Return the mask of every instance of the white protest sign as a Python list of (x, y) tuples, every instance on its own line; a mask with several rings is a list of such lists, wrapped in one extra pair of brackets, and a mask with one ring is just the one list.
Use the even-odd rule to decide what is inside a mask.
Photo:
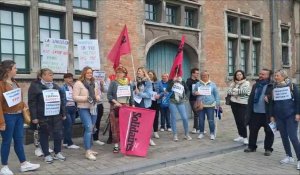
[(271, 122), (270, 121), (269, 126), (272, 131), (275, 136), (277, 132), (277, 127), (275, 122)]
[(176, 92), (180, 94), (183, 94), (184, 90), (184, 86), (179, 83), (175, 83), (172, 88), (172, 91)]
[(43, 90), (43, 94), (44, 100), (45, 103), (49, 102), (53, 102), (60, 101), (60, 96), (58, 90), (53, 89), (49, 89), (47, 90)]
[(69, 101), (74, 101), (72, 96), (73, 94), (74, 93), (70, 91), (66, 91), (66, 100)]
[(199, 91), (200, 95), (211, 95), (211, 87), (209, 86), (199, 86), (198, 89), (198, 93)]
[(6, 101), (9, 107), (15, 106), (16, 105), (20, 103), (22, 98), (21, 95), (21, 90), (20, 88), (16, 88), (18, 89), (11, 90), (4, 93), (3, 94)]
[(98, 40), (94, 40), (87, 39), (83, 40), (77, 40), (78, 49), (79, 67), (80, 70), (87, 66), (91, 67), (93, 69), (99, 69), (100, 67), (100, 60), (99, 51)]
[(67, 73), (68, 65), (68, 48), (69, 42), (68, 40), (60, 39), (48, 38), (43, 42), (41, 54), (42, 54), (41, 64), (41, 68), (48, 68), (52, 70), (53, 72), (58, 73)]
[(155, 95), (156, 97), (157, 93), (158, 92), (153, 91), (151, 95), (151, 99), (154, 101), (156, 101)]
[(137, 95), (134, 95), (134, 101), (138, 103), (139, 105), (141, 103), (142, 99), (143, 98)]
[(105, 72), (105, 71), (94, 70), (93, 73), (93, 77), (97, 80), (105, 80), (106, 73)]
[(117, 92), (117, 96), (118, 98), (121, 97), (127, 97), (131, 96), (130, 86), (126, 85), (128, 86), (118, 86)]
[(49, 116), (58, 115), (60, 112), (60, 101), (56, 102), (53, 102), (45, 103), (45, 107), (44, 114), (45, 116)]
[(291, 94), (290, 87), (284, 87), (280, 88), (276, 88), (273, 90), (274, 100), (274, 101), (285, 100), (293, 98), (291, 96)]

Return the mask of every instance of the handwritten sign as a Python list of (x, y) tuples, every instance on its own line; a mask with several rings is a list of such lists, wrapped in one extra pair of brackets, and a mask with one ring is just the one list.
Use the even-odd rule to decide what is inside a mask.
[(198, 93), (199, 91), (200, 95), (211, 95), (211, 87), (209, 86), (199, 86), (198, 89)]
[(152, 101), (156, 101), (155, 95), (156, 97), (157, 93), (158, 92), (153, 91), (151, 95), (151, 97)]
[(172, 91), (176, 92), (180, 94), (183, 94), (184, 90), (184, 86), (179, 83), (175, 83), (172, 88)]
[(21, 94), (21, 90), (20, 88), (16, 88), (18, 89), (11, 90), (7, 92), (3, 93), (5, 99), (9, 107), (15, 106), (16, 105), (20, 103), (22, 99)]
[(126, 85), (128, 86), (118, 86), (117, 92), (117, 96), (118, 98), (121, 97), (127, 97), (131, 96), (130, 86)]
[(73, 94), (74, 93), (70, 91), (66, 91), (66, 100), (69, 101), (74, 101), (72, 96)]
[[(43, 90), (43, 95), (45, 106), (44, 114), (45, 116), (49, 116), (58, 115), (60, 111), (60, 105), (61, 101), (60, 100), (60, 96), (58, 90), (53, 89), (49, 89), (47, 90)], [(68, 92), (67, 90), (66, 92)]]
[(87, 39), (83, 40), (77, 40), (78, 50), (79, 64), (79, 68), (81, 71), (84, 67), (88, 66), (92, 68), (93, 69), (99, 69), (100, 67), (100, 60), (99, 51), (98, 40), (92, 40)]
[(102, 71), (96, 70), (94, 71), (93, 72), (93, 77), (97, 80), (105, 80), (106, 73), (104, 72), (106, 71)]
[(142, 99), (143, 98), (137, 95), (134, 95), (134, 101), (138, 103), (139, 105), (141, 103)]
[(60, 39), (48, 38), (43, 42), (41, 54), (42, 54), (41, 64), (41, 68), (48, 68), (52, 70), (53, 72), (58, 73), (67, 73), (68, 63), (68, 46), (69, 42), (68, 40)]
[(274, 100), (274, 101), (285, 100), (293, 98), (291, 96), (291, 94), (290, 87), (284, 87), (280, 88), (276, 88), (273, 90)]

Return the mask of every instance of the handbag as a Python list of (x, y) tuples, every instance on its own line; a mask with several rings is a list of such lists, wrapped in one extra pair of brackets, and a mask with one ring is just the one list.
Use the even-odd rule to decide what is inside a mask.
[(231, 95), (226, 94), (228, 95), (225, 97), (225, 104), (227, 105), (231, 105), (231, 99), (230, 101)]
[(29, 108), (23, 108), (22, 112), (23, 114), (24, 122), (25, 124), (30, 125), (31, 121), (31, 118)]
[(202, 110), (204, 106), (202, 101), (200, 100), (196, 100), (193, 107), (194, 111), (196, 111), (197, 112)]

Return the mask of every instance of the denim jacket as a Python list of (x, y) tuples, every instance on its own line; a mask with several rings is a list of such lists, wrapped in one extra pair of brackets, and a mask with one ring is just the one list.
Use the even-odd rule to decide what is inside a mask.
[(198, 92), (198, 87), (202, 86), (206, 86), (211, 88), (211, 95), (199, 95), (197, 96), (197, 100), (201, 100), (203, 103), (205, 108), (206, 107), (213, 107), (217, 105), (218, 107), (220, 104), (220, 98), (219, 93), (217, 87), (215, 83), (210, 81), (206, 83), (200, 80), (195, 86), (193, 90), (193, 92), (194, 94), (197, 90)]
[[(63, 103), (65, 107), (67, 105), (66, 92), (67, 91), (69, 91), (68, 85), (67, 84), (63, 84), (62, 88), (61, 86), (60, 89), (63, 93), (65, 97), (64, 100), (64, 102)], [(74, 100), (75, 105), (76, 107), (76, 104)]]
[[(158, 88), (158, 93), (160, 96), (159, 100), (158, 98), (158, 103), (162, 103), (161, 102), (162, 97), (166, 94), (165, 93), (166, 90), (168, 86), (168, 82), (164, 82), (161, 80), (162, 81), (158, 81), (158, 86), (157, 84)], [(165, 91), (164, 90), (165, 88)]]
[[(145, 81), (144, 90), (145, 91), (140, 92), (137, 94), (136, 95), (140, 97), (144, 100), (144, 107), (147, 108), (151, 107), (152, 103), (151, 96), (153, 91), (152, 88), (152, 82), (148, 80), (149, 81)], [(134, 93), (135, 95), (135, 92)]]

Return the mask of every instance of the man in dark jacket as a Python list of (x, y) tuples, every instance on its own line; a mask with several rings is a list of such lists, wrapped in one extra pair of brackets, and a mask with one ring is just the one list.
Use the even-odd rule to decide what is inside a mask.
[(268, 69), (262, 69), (259, 74), (259, 78), (253, 86), (251, 92), (248, 102), (248, 112), (247, 112), (249, 120), (249, 128), (250, 132), (248, 148), (247, 148), (243, 151), (248, 153), (256, 151), (257, 145), (256, 146), (257, 141), (258, 133), (261, 127), (264, 127), (265, 134), (264, 147), (265, 151), (264, 155), (266, 156), (270, 156), (273, 150), (272, 147), (274, 140), (274, 135), (269, 125), (270, 120), (267, 114), (268, 114), (268, 105), (270, 104), (265, 101), (266, 92), (267, 88), (270, 83), (270, 78), (272, 74), (272, 71)]
[(198, 116), (197, 112), (193, 109), (194, 104), (196, 100), (197, 96), (195, 96), (190, 92), (193, 92), (193, 89), (192, 89), (197, 82), (199, 82), (199, 69), (197, 68), (193, 68), (191, 71), (191, 77), (187, 79), (186, 84), (188, 88), (190, 93), (189, 96), (189, 102), (194, 115), (194, 121), (192, 133), (194, 134), (199, 133), (199, 125)]

